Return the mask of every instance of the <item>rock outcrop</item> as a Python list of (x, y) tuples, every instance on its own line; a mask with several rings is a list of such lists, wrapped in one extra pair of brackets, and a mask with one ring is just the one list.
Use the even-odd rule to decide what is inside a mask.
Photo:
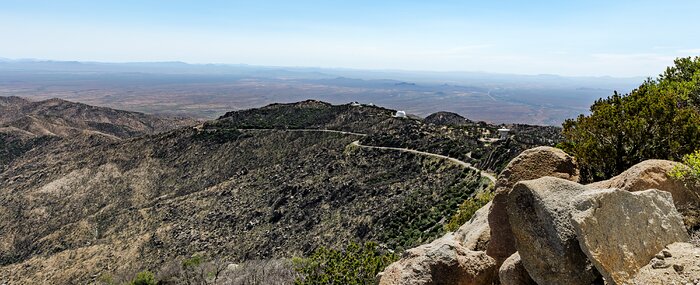
[(475, 212), (470, 220), (459, 228), (454, 234), (455, 239), (464, 247), (470, 250), (479, 251), (485, 251), (490, 240), (490, 230), (488, 222), (488, 213), (492, 204), (491, 201)]
[(378, 284), (383, 285), (397, 285), (401, 284), (422, 285), (448, 285), (452, 284), (459, 285), (491, 285), (497, 274), (497, 268), (494, 259), (488, 256), (483, 252), (468, 250), (460, 245), (450, 234), (432, 242), (406, 251), (401, 259), (388, 267), (380, 274)]
[(681, 217), (674, 207), (672, 198), (670, 193), (657, 190), (647, 190), (634, 193), (616, 189), (590, 191), (580, 195), (572, 202), (573, 208), (571, 220), (577, 235), (581, 248), (609, 284), (624, 284), (659, 251), (669, 244), (688, 240), (688, 236)]
[(536, 147), (523, 152), (509, 163), (499, 176), (496, 184), (495, 195), (488, 216), (489, 225), (491, 230), (491, 239), (487, 251), (488, 255), (494, 257), (499, 265), (516, 251), (515, 244), (507, 211), (507, 203), (508, 195), (515, 184), (520, 181), (534, 179), (546, 176), (551, 176), (578, 182), (579, 180), (579, 171), (573, 158), (562, 151), (562, 150), (550, 147)]
[[(515, 285), (550, 284), (556, 285), (627, 284), (689, 284), (700, 285), (700, 251), (695, 245), (683, 242), (690, 241), (683, 219), (677, 207), (699, 208), (695, 196), (696, 190), (668, 177), (667, 173), (677, 164), (669, 161), (653, 160), (641, 163), (617, 177), (606, 181), (585, 185), (578, 184), (578, 172), (574, 159), (557, 149), (541, 147), (528, 150), (512, 161), (498, 178), (494, 200), (477, 211), (472, 218), (455, 232), (431, 243), (409, 250), (401, 260), (388, 267), (380, 276), (380, 284), (492, 284)], [(598, 189), (612, 186), (620, 189)], [(685, 201), (673, 201), (676, 196)], [(658, 186), (664, 189), (646, 189)]]
[(647, 160), (633, 166), (619, 175), (608, 180), (598, 182), (587, 185), (590, 189), (603, 189), (616, 188), (632, 192), (650, 189), (656, 189), (668, 192), (673, 196), (674, 205), (684, 218), (684, 223), (689, 229), (696, 228), (700, 228), (700, 187), (692, 183), (688, 184), (668, 176), (668, 172), (681, 163), (665, 160)]
[[(667, 174), (677, 163), (659, 160), (646, 161), (609, 180), (587, 185), (577, 183), (579, 177), (574, 159), (559, 150), (546, 147), (539, 147), (524, 152), (510, 163), (498, 178), (494, 200), (476, 212), (470, 221), (461, 226), (454, 234), (449, 234), (433, 243), (409, 250), (402, 260), (393, 264), (383, 273), (380, 284), (492, 284), (516, 285), (547, 284), (587, 285), (594, 284), (691, 284), (700, 285), (700, 251), (691, 244), (685, 243), (689, 238), (677, 207), (698, 208), (697, 190), (670, 178)], [(619, 189), (599, 189), (605, 187), (619, 187)], [(487, 254), (476, 251), (485, 249)]]
[(463, 225), (454, 233), (449, 233), (431, 243), (408, 250), (400, 260), (387, 267), (384, 272), (380, 274), (380, 284), (491, 284), (497, 277), (497, 269), (494, 259), (486, 255), (484, 251), (488, 245), (490, 233), (488, 225), (487, 216), (491, 203), (487, 204), (475, 212), (471, 219)]
[(657, 189), (671, 193), (675, 206), (679, 209), (700, 204), (700, 189), (687, 186), (681, 181), (672, 178), (668, 176), (669, 171), (681, 163), (665, 160), (647, 160), (633, 166), (619, 175), (607, 180), (593, 183), (586, 186), (593, 189), (606, 189), (615, 188), (632, 192), (650, 189)]
[(523, 265), (519, 253), (516, 252), (504, 261), (499, 270), (499, 279), (501, 285), (536, 285), (535, 281), (530, 277), (527, 271)]
[(508, 215), (518, 251), (525, 267), (532, 278), (539, 284), (547, 284), (590, 285), (599, 275), (579, 246), (574, 229), (569, 216), (573, 208), (570, 203), (572, 198), (588, 190), (585, 186), (564, 179), (551, 177), (545, 177), (537, 179), (518, 182), (514, 187), (508, 198)]
[(688, 243), (673, 243), (659, 253), (657, 253), (658, 257), (654, 257), (648, 264), (641, 268), (634, 278), (627, 283), (637, 285), (655, 285), (678, 284), (700, 284), (700, 248)]

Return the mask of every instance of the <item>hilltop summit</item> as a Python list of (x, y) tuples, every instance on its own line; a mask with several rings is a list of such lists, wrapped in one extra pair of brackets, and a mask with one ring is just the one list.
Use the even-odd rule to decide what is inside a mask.
[[(162, 271), (169, 263), (201, 253), (232, 262), (305, 256), (320, 246), (339, 248), (351, 241), (377, 241), (387, 249), (402, 250), (439, 237), (460, 204), (479, 192), (486, 191), (490, 181), (468, 164), (479, 165), (487, 154), (491, 162), (518, 154), (522, 142), (513, 141), (489, 145), (477, 139), (498, 127), (486, 124), (440, 127), (412, 118), (392, 118), (393, 110), (374, 106), (345, 104), (335, 105), (313, 100), (231, 112), (195, 127), (183, 127), (154, 134), (159, 122), (146, 120), (151, 116), (55, 100), (37, 103), (8, 98), (22, 104), (18, 118), (45, 119), (31, 110), (57, 118), (64, 114), (76, 114), (72, 118), (52, 121), (54, 125), (89, 132), (77, 137), (29, 131), (37, 139), (51, 138), (48, 142), (18, 153), (0, 174), (0, 198), (3, 202), (0, 243), (0, 276), (9, 276), (11, 282), (31, 283), (48, 281), (54, 283), (89, 282), (101, 274), (126, 274), (135, 270)], [(115, 136), (125, 133), (129, 139), (95, 139), (90, 133), (98, 131), (95, 122), (114, 125), (113, 129), (133, 132), (111, 132)], [(8, 121), (20, 127), (17, 119)]]
[(430, 115), (425, 118), (424, 122), (433, 124), (438, 125), (459, 126), (466, 125), (472, 122), (458, 114), (450, 112), (446, 112), (437, 112)]

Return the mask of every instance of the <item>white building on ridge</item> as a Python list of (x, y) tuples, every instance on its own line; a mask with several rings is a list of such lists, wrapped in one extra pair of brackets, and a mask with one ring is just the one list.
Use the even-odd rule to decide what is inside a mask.
[(510, 130), (511, 129), (505, 128), (499, 128), (498, 131), (500, 135), (500, 139), (502, 140), (506, 140), (508, 137)]

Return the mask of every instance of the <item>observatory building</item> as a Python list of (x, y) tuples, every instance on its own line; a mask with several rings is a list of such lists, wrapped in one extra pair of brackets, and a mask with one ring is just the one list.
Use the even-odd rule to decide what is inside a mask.
[(508, 137), (510, 130), (511, 129), (505, 128), (499, 128), (498, 131), (500, 136), (500, 140), (506, 140)]
[(394, 116), (394, 117), (399, 118), (406, 118), (407, 116), (405, 111), (397, 111)]

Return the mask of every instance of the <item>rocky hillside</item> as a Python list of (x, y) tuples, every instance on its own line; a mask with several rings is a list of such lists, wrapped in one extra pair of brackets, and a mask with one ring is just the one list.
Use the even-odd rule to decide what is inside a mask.
[(303, 256), (319, 246), (340, 247), (352, 240), (372, 240), (394, 249), (411, 247), (439, 236), (445, 223), (463, 201), (490, 183), (475, 171), (443, 159), (400, 151), (363, 148), (350, 144), (365, 137), (361, 134), (318, 131), (312, 129), (331, 129), (376, 134), (395, 125), (421, 125), (420, 121), (391, 118), (392, 111), (379, 108), (355, 108), (308, 101), (296, 104), (274, 105), (259, 109), (230, 113), (220, 119), (198, 126), (127, 139), (111, 140), (92, 133), (67, 140), (56, 136), (36, 136), (50, 140), (49, 147), (36, 147), (17, 156), (0, 175), (0, 232), (0, 279), (11, 283), (44, 282), (58, 283), (87, 282), (102, 274), (145, 269), (157, 270), (168, 261), (201, 253), (234, 261)]
[[(392, 115), (397, 111), (374, 106), (333, 105), (318, 101), (311, 100), (292, 104), (274, 104), (261, 108), (227, 113), (218, 120), (205, 124), (209, 126), (224, 126), (228, 128), (261, 128), (292, 129), (317, 128), (356, 132), (368, 135), (360, 139), (363, 144), (379, 146), (407, 148), (441, 154), (459, 159), (473, 164), (484, 170), (496, 173), (500, 172), (510, 160), (526, 149), (538, 146), (553, 146), (562, 140), (561, 129), (557, 127), (515, 124), (511, 125), (494, 125), (483, 122), (473, 122), (453, 113), (439, 112), (423, 119), (417, 118), (393, 118)], [(511, 132), (508, 140), (498, 140), (497, 128), (510, 127)]]
[(193, 125), (195, 121), (183, 118), (173, 118), (163, 117), (134, 112), (123, 111), (71, 102), (60, 99), (52, 99), (36, 102), (17, 97), (0, 97), (0, 128), (18, 129), (32, 134), (36, 136), (49, 135), (65, 137), (88, 133), (125, 138), (161, 132), (189, 125)]
[(77, 144), (90, 137), (94, 140), (112, 141), (166, 131), (185, 126), (197, 124), (194, 120), (183, 118), (171, 118), (117, 110), (71, 102), (59, 99), (53, 99), (35, 102), (18, 97), (0, 97), (0, 169), (6, 167), (10, 162), (24, 153), (39, 146), (49, 147), (49, 142), (77, 140)]
[(424, 120), (424, 122), (436, 125), (447, 126), (464, 126), (472, 122), (458, 114), (450, 112), (437, 112), (427, 116)]
[[(57, 283), (90, 282), (101, 276), (148, 269), (159, 273), (170, 262), (199, 254), (232, 262), (305, 256), (320, 246), (340, 249), (350, 241), (375, 241), (384, 248), (398, 251), (431, 241), (444, 233), (444, 226), (465, 200), (486, 189), (492, 183), (473, 169), (437, 156), (441, 154), (478, 163), (479, 159), (468, 156), (498, 144), (481, 141), (493, 126), (482, 123), (469, 126), (439, 126), (411, 118), (393, 118), (395, 111), (373, 106), (331, 105), (317, 100), (289, 104), (275, 104), (258, 109), (230, 112), (218, 119), (194, 126), (153, 134), (157, 127), (143, 128), (145, 135), (131, 137), (132, 131), (114, 131), (109, 134), (122, 140), (100, 135), (109, 129), (93, 129), (88, 121), (71, 125), (87, 134), (71, 138), (48, 135), (27, 134), (29, 140), (48, 140), (42, 145), (20, 153), (0, 175), (0, 268), (0, 278), (13, 284), (44, 282)], [(117, 130), (134, 130), (138, 116), (128, 113), (127, 118), (113, 118), (107, 121), (124, 123)], [(92, 107), (79, 105), (78, 118), (95, 120)], [(397, 146), (401, 149), (381, 149), (368, 146)], [(423, 150), (437, 155), (427, 155), (414, 150)], [(38, 112), (46, 116), (54, 111)], [(105, 112), (119, 115), (120, 111)]]
[[(562, 148), (539, 147), (526, 150), (510, 161), (497, 178), (493, 198), (455, 231), (432, 242), (407, 250), (400, 259), (387, 267), (377, 277), (379, 285), (415, 284), (420, 285), (436, 284), (571, 285), (614, 284), (627, 285), (672, 284), (700, 285), (700, 155), (698, 77), (700, 73), (700, 57), (676, 59), (657, 79), (649, 79), (625, 96), (615, 91), (610, 97), (597, 100), (591, 107), (591, 114), (568, 120), (563, 124), (566, 140), (558, 145)], [(543, 132), (557, 134), (559, 130), (525, 126), (511, 126), (521, 143), (533, 143), (549, 136), (538, 135)], [(508, 140), (492, 149), (498, 155), (517, 148), (513, 146), (498, 151), (499, 147), (509, 145), (513, 140)], [(490, 165), (491, 156), (476, 165)]]
[(378, 277), (380, 285), (407, 284), (495, 284), (512, 285), (535, 284), (635, 284), (698, 284), (700, 277), (700, 244), (698, 240), (697, 209), (700, 204), (700, 189), (697, 184), (686, 184), (667, 175), (679, 163), (662, 160), (647, 160), (609, 180), (586, 185), (579, 184), (580, 172), (573, 158), (558, 149), (540, 147), (525, 151), (509, 163), (496, 182), (496, 192), (493, 201), (477, 211), (473, 218), (456, 231), (430, 243), (408, 250), (400, 260), (389, 266)]

